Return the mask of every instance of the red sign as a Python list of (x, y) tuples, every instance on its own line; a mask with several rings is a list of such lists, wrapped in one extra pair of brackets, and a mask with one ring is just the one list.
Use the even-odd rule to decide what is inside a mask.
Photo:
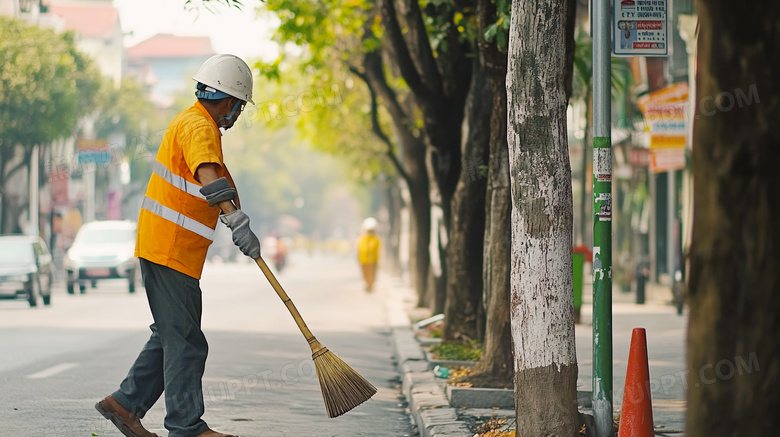
[(648, 167), (650, 163), (650, 153), (649, 149), (643, 148), (631, 148), (629, 156), (629, 161), (633, 166), (638, 167)]

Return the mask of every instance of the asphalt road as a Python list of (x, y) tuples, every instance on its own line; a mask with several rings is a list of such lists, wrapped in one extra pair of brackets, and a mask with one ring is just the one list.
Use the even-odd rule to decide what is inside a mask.
[[(215, 430), (246, 436), (340, 436), (415, 436), (407, 414), (394, 361), (382, 286), (373, 294), (364, 293), (354, 259), (293, 253), (287, 269), (277, 276), (318, 340), (379, 388), (376, 396), (340, 418), (327, 418), (309, 347), (281, 301), (253, 263), (207, 264), (200, 284), (203, 291), (203, 327), (211, 348), (204, 378), (205, 420)], [(148, 326), (152, 322), (143, 288), (133, 295), (127, 293), (125, 281), (107, 281), (83, 295), (67, 295), (62, 284), (55, 289), (50, 307), (29, 308), (25, 301), (0, 301), (0, 437), (41, 437), (122, 436), (94, 407), (95, 402), (115, 390), (150, 334)], [(160, 400), (144, 418), (145, 427), (163, 436), (164, 401)]]

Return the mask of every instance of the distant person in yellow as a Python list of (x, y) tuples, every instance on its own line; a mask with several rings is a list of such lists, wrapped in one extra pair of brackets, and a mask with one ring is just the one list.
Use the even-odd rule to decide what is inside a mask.
[(369, 216), (363, 223), (363, 228), (364, 232), (359, 238), (357, 243), (358, 255), (358, 260), (361, 266), (367, 292), (372, 292), (375, 279), (381, 241), (376, 234), (377, 220)]

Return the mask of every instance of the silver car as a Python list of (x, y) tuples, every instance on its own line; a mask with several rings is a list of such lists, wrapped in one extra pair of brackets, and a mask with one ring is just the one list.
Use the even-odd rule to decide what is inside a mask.
[(39, 295), (43, 300), (44, 305), (49, 305), (51, 301), (51, 295), (55, 269), (53, 263), (52, 257), (47, 246), (39, 236), (17, 235), (1, 235), (0, 240), (0, 299), (26, 299), (31, 307), (37, 306)]
[(67, 273), (67, 293), (74, 294), (77, 283), (81, 294), (86, 293), (87, 283), (95, 287), (98, 280), (113, 279), (124, 279), (128, 281), (128, 291), (134, 294), (140, 273), (138, 260), (134, 255), (137, 226), (135, 222), (127, 220), (106, 220), (89, 222), (81, 226), (75, 238), (64, 259), (63, 266)]

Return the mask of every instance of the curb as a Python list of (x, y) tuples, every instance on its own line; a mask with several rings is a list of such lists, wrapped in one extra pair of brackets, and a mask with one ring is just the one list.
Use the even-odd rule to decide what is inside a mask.
[[(502, 416), (514, 420), (514, 392), (510, 390), (496, 392), (494, 389), (476, 390), (472, 388), (466, 391), (448, 385), (446, 380), (435, 377), (432, 370), (434, 365), (447, 363), (431, 359), (423, 349), (420, 341), (415, 337), (410, 318), (404, 306), (405, 301), (411, 304), (415, 298), (410, 296), (411, 291), (401, 286), (392, 286), (390, 298), (386, 305), (390, 325), (392, 342), (402, 385), (402, 391), (407, 401), (412, 422), (418, 429), (419, 437), (474, 437), (474, 432), (470, 431), (469, 422), (481, 418)], [(592, 430), (591, 391), (577, 390), (579, 414), (584, 423), (591, 423), (588, 428)], [(460, 365), (474, 365), (474, 362), (451, 362)], [(408, 294), (404, 300), (404, 293)]]
[(409, 413), (418, 430), (420, 437), (473, 437), (464, 421), (459, 420), (456, 409), (451, 406), (445, 391), (445, 383), (434, 376), (424, 353), (414, 336), (409, 317), (404, 309), (399, 287), (392, 287), (393, 295), (387, 305), (394, 350), (398, 363), (398, 368), (402, 382), (402, 392), (405, 396), (409, 407)]
[(413, 336), (411, 327), (392, 327), (392, 335), (402, 381), (402, 391), (409, 405), (410, 414), (418, 429), (420, 437), (472, 437), (465, 423), (458, 419), (456, 409), (451, 406), (446, 394), (444, 384), (437, 380), (429, 368), (429, 364)]

